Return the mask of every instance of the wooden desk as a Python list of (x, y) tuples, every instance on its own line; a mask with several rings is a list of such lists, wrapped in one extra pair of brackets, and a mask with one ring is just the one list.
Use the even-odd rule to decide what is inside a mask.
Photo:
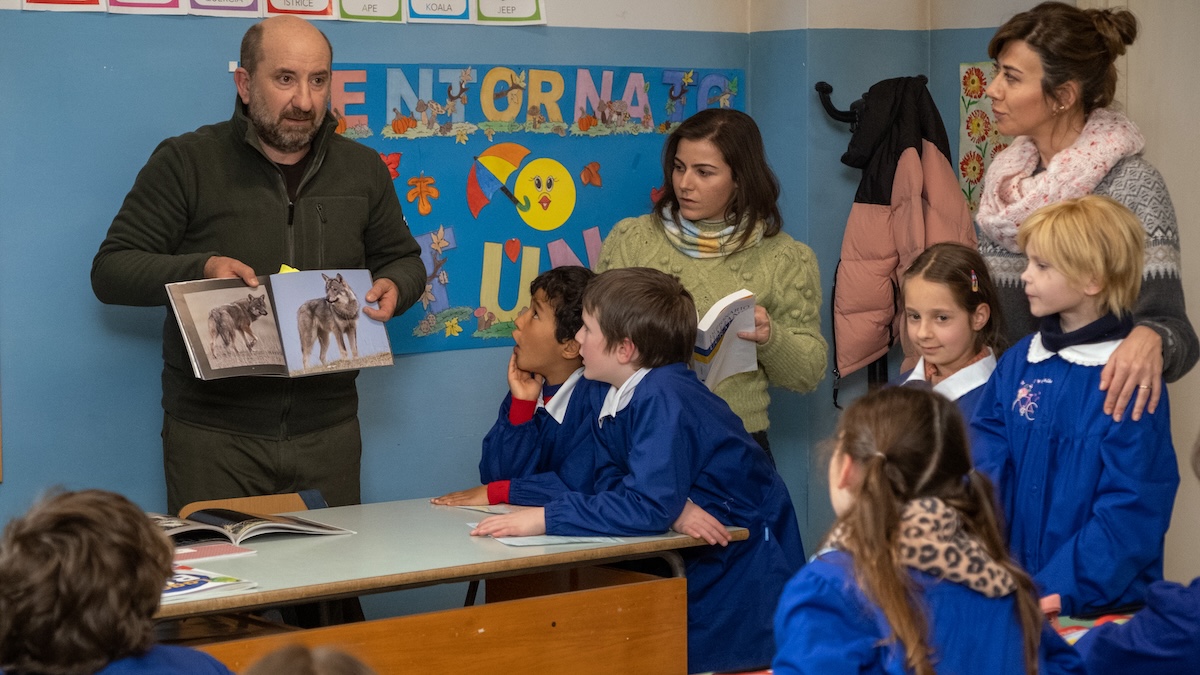
[[(707, 545), (684, 535), (620, 538), (620, 543), (511, 547), (490, 539), (470, 537), (468, 524), (485, 516), (479, 512), (430, 505), (425, 499), (308, 511), (304, 516), (357, 531), (349, 536), (294, 536), (251, 540), (246, 545), (260, 551), (256, 556), (213, 561), (199, 566), (258, 581), (258, 589), (164, 606), (160, 617), (181, 617), (480, 579), (501, 580), (503, 602), (202, 646), (236, 672), (283, 644), (333, 645), (356, 655), (379, 673), (449, 672), (546, 674), (657, 673), (683, 675), (686, 671), (686, 580), (592, 567), (607, 562), (674, 554), (678, 549)], [(745, 539), (748, 533), (739, 527), (731, 532), (734, 541)]]
[[(196, 566), (255, 581), (259, 586), (245, 591), (164, 605), (157, 614), (160, 619), (255, 609), (307, 601), (332, 599), (439, 584), (508, 576), (656, 556), (667, 556), (679, 549), (707, 545), (702, 541), (674, 533), (660, 536), (619, 538), (621, 543), (512, 547), (488, 538), (470, 537), (468, 523), (480, 521), (487, 514), (458, 508), (431, 505), (426, 498), (307, 511), (296, 515), (356, 531), (355, 535), (266, 535), (243, 543), (259, 552), (253, 556), (199, 562)], [(732, 529), (734, 540), (746, 539), (747, 533), (742, 528)]]

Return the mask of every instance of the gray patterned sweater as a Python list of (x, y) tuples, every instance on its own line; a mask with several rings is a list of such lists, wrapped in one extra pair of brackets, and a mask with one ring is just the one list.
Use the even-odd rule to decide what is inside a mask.
[[(1153, 329), (1162, 337), (1165, 378), (1168, 382), (1175, 382), (1192, 368), (1200, 357), (1200, 341), (1186, 314), (1180, 271), (1180, 245), (1176, 216), (1165, 182), (1159, 172), (1139, 154), (1120, 160), (1096, 187), (1093, 193), (1110, 197), (1123, 204), (1136, 214), (1146, 230), (1147, 236), (1143, 282), (1134, 315), (1135, 323)], [(997, 286), (1001, 308), (1006, 326), (1006, 339), (1009, 345), (1037, 329), (1037, 320), (1031, 315), (1019, 276), (1028, 262), (1023, 254), (1011, 252), (979, 231), (979, 249)]]

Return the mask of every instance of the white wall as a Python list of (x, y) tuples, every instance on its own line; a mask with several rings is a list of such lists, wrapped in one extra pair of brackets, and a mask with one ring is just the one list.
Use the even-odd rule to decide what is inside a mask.
[[(1162, 172), (1169, 187), (1180, 227), (1184, 289), (1194, 326), (1200, 314), (1200, 235), (1195, 226), (1200, 220), (1200, 195), (1193, 188), (1197, 178), (1196, 161), (1200, 154), (1200, 135), (1196, 134), (1195, 114), (1200, 108), (1200, 93), (1194, 85), (1194, 65), (1200, 58), (1200, 45), (1195, 41), (1194, 30), (1200, 23), (1200, 4), (1192, 0), (1128, 0), (1123, 3), (1140, 19), (1139, 35), (1125, 59), (1125, 109), (1146, 136), (1146, 157)], [(1200, 575), (1200, 487), (1191, 468), (1191, 455), (1200, 430), (1200, 374), (1194, 371), (1169, 388), (1174, 442), (1180, 459), (1181, 484), (1167, 541), (1166, 577), (1185, 582)]]

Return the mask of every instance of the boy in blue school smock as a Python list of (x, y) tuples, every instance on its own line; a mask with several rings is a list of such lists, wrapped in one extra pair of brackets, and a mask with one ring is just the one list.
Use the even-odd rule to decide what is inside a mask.
[[(1144, 608), (1123, 625), (1113, 622), (1093, 627), (1074, 644), (1083, 659), (1090, 675), (1171, 675), (1194, 671), (1200, 659), (1200, 577), (1186, 586), (1168, 581), (1155, 581), (1149, 585)], [(1192, 469), (1200, 479), (1200, 442), (1193, 448)]]
[(512, 337), (516, 343), (508, 367), (509, 392), (500, 406), (498, 419), (484, 438), (480, 466), (481, 486), (433, 498), (433, 504), (455, 506), (509, 503), (539, 507), (565, 491), (594, 492), (595, 453), (589, 425), (608, 386), (584, 379), (582, 361), (575, 335), (582, 325), (582, 294), (595, 273), (581, 266), (562, 266), (540, 274), (531, 284), (531, 306), (518, 316)]
[(231, 671), (210, 655), (182, 646), (155, 644), (155, 619), (166, 582), (171, 573), (174, 548), (164, 532), (138, 507), (120, 494), (99, 490), (84, 490), (50, 495), (7, 525), (0, 546), (0, 674), (51, 673), (66, 675), (232, 675)]
[[(584, 297), (583, 325), (577, 336), (587, 378), (609, 384), (604, 403), (590, 425), (598, 446), (595, 494), (565, 493), (542, 507), (484, 519), (472, 535), (517, 536), (540, 534), (638, 536), (664, 533), (679, 519), (711, 519), (750, 530), (748, 540), (723, 547), (692, 548), (683, 553), (688, 583), (688, 672), (742, 669), (769, 664), (774, 651), (772, 612), (785, 582), (803, 563), (803, 549), (789, 493), (764, 452), (724, 401), (709, 391), (688, 368), (696, 337), (696, 311), (690, 295), (674, 277), (644, 267), (605, 271), (590, 283)], [(714, 541), (705, 526), (675, 528)], [(729, 540), (718, 533), (714, 539), (723, 543)]]
[(1127, 414), (1119, 422), (1104, 413), (1100, 377), (1107, 360), (1133, 326), (1131, 316), (1142, 278), (1144, 230), (1131, 211), (1111, 199), (1092, 195), (1042, 208), (1020, 224), (1017, 241), (1030, 261), (1021, 276), (1033, 315), (1041, 318), (1040, 329), (1005, 352), (981, 397), (972, 425), (976, 466), (996, 483), (1007, 520), (1007, 537), (1012, 554), (1032, 575), (1047, 607), (1060, 600), (1062, 614), (1073, 616), (1103, 613), (1144, 603), (1149, 585), (1162, 578), (1164, 540), (1179, 479), (1170, 431), (1169, 407), (1165, 389), (1157, 411), (1138, 420)]

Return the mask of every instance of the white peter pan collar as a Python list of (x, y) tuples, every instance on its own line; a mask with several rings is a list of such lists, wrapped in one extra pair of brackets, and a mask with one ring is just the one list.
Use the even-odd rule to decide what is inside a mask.
[(647, 368), (641, 368), (628, 378), (620, 387), (612, 386), (606, 396), (597, 419), (602, 421), (605, 417), (613, 417), (627, 406), (637, 386), (651, 369)]
[(552, 396), (549, 404), (545, 403), (543, 398), (539, 397), (537, 407), (542, 408), (561, 425), (566, 413), (571, 395), (578, 381), (582, 376), (584, 369), (580, 367), (570, 375), (568, 379), (562, 384), (556, 393)]
[[(1090, 366), (1105, 366), (1113, 353), (1123, 340), (1119, 339), (1101, 342), (1068, 346), (1058, 351), (1057, 355), (1069, 362), (1077, 365)], [(1039, 363), (1057, 354), (1043, 346), (1040, 332), (1033, 336), (1029, 346), (1027, 361), (1031, 363)]]
[[(932, 387), (937, 392), (953, 402), (987, 382), (996, 366), (996, 357), (990, 348), (985, 348), (989, 351), (987, 356), (961, 369)], [(925, 382), (925, 366), (924, 357), (921, 357), (905, 382)]]

